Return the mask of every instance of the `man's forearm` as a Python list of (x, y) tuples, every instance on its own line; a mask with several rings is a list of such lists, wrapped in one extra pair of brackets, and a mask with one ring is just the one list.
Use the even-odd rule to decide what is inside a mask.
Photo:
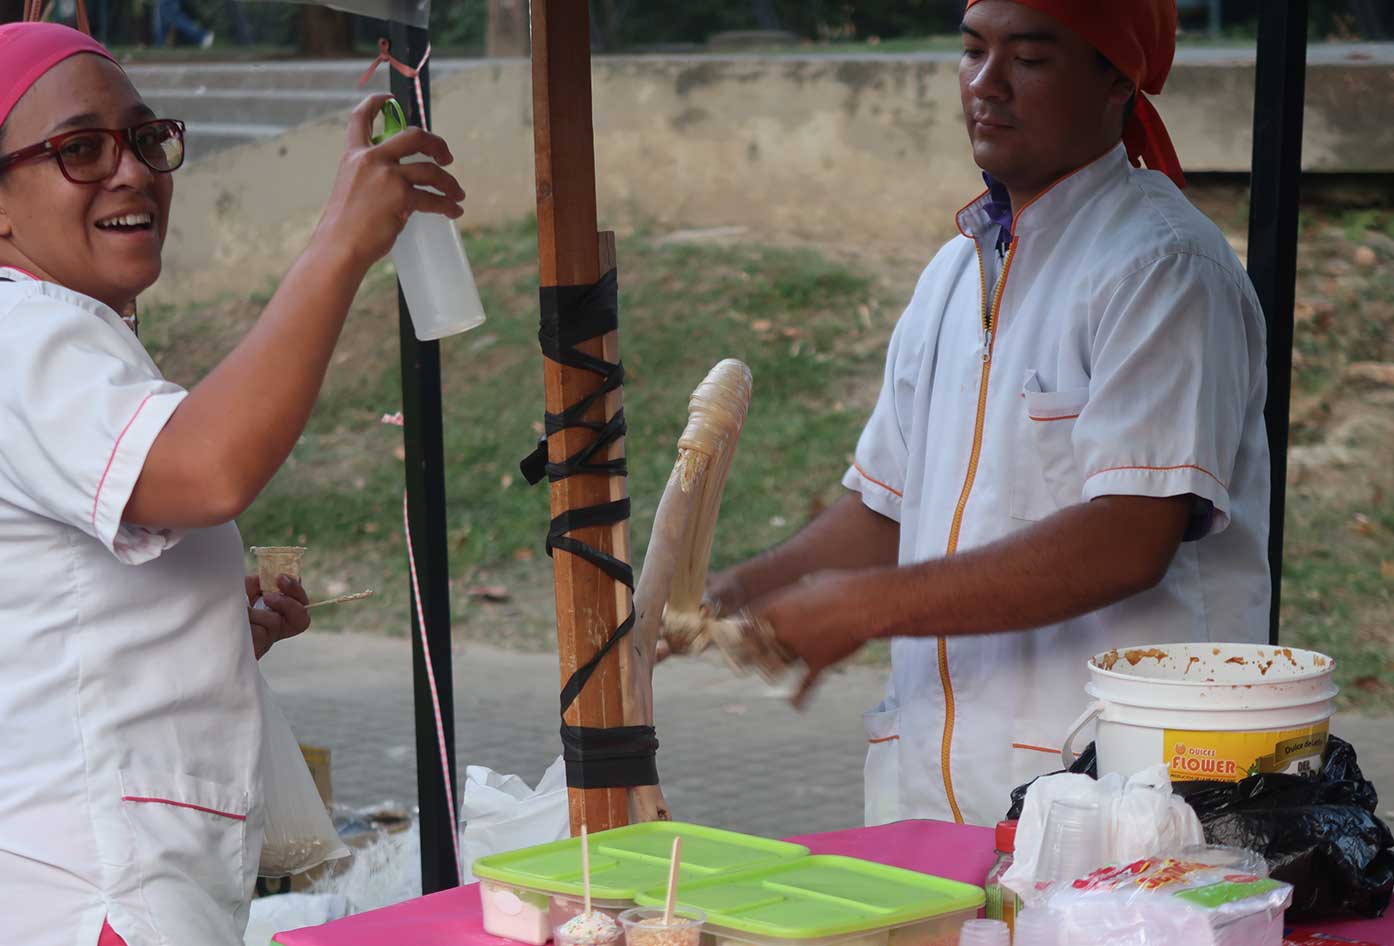
[(808, 575), (830, 570), (863, 569), (895, 565), (898, 559), (899, 523), (873, 511), (863, 504), (859, 495), (850, 493), (842, 497), (786, 542), (722, 573), (717, 579), (717, 585), (736, 583), (740, 588), (730, 594), (739, 599), (736, 604), (743, 606), (795, 583)]
[(1188, 496), (1160, 499), (1116, 496), (1070, 507), (1039, 523), (996, 542), (955, 555), (905, 567), (872, 569), (848, 576), (847, 618), (859, 620), (868, 639), (878, 637), (974, 634), (1027, 629), (1049, 625), (1102, 608), (1152, 587), (1164, 576), (1184, 533), (1193, 498)]

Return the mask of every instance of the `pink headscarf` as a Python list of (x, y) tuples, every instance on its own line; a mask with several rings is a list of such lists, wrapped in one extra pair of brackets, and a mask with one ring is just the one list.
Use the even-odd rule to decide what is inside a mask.
[(17, 103), (42, 75), (66, 58), (82, 53), (93, 53), (116, 63), (110, 52), (88, 35), (64, 25), (38, 22), (19, 22), (0, 25), (0, 97), (0, 125), (5, 122)]

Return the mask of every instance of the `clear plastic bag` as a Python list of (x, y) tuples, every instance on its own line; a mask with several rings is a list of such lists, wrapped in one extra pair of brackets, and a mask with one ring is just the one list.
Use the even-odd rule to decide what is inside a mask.
[[(1043, 890), (1044, 901), (1022, 913), (1018, 921), (1018, 938), (1027, 946), (1281, 946), (1284, 912), (1291, 902), (1292, 886), (1267, 877), (1267, 866), (1261, 857), (1242, 849), (1200, 846), (1167, 856), (1146, 858), (1128, 864), (1105, 867), (1074, 881), (1053, 884)], [(1021, 937), (1021, 924), (1029, 914), (1030, 937)]]
[(329, 860), (346, 856), (350, 853), (338, 835), (318, 791), (295, 736), (276, 703), (268, 685), (258, 672), (264, 723), (263, 768), (263, 794), (266, 812), (265, 836), (258, 868), (259, 876), (274, 878), (301, 873)]

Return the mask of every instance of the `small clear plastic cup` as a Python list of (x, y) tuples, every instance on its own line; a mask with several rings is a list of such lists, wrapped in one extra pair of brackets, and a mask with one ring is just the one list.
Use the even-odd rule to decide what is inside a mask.
[(974, 919), (966, 922), (961, 928), (958, 942), (960, 946), (1011, 946), (1011, 930), (1004, 921), (990, 919)]
[(1072, 882), (1108, 865), (1111, 859), (1112, 846), (1107, 807), (1096, 802), (1060, 799), (1052, 803), (1045, 822), (1035, 878), (1036, 882)]
[(277, 583), (278, 576), (284, 574), (296, 579), (301, 577), (300, 567), (303, 556), (306, 551), (305, 547), (251, 547), (256, 560), (260, 587), (263, 594), (281, 593)]
[(1049, 909), (1042, 907), (1024, 909), (1015, 918), (1013, 946), (1063, 946), (1057, 918)]
[(705, 923), (705, 914), (699, 908), (675, 907), (671, 922), (666, 922), (664, 909), (639, 907), (627, 910), (620, 914), (619, 920), (624, 930), (625, 946), (699, 946)]
[(605, 913), (593, 910), (590, 914), (583, 913), (554, 928), (553, 935), (553, 946), (615, 946), (622, 941), (623, 931), (619, 923)]

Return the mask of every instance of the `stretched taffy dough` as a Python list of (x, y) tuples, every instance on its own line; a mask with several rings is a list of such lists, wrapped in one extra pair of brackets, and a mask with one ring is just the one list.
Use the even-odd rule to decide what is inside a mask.
[[(777, 649), (768, 633), (761, 634), (739, 621), (711, 619), (701, 605), (722, 493), (750, 402), (752, 379), (749, 368), (737, 359), (724, 359), (713, 368), (689, 399), (689, 421), (679, 441), (678, 456), (658, 507), (643, 570), (635, 592), (636, 622), (624, 668), (624, 718), (626, 725), (654, 725), (652, 677), (660, 631), (676, 652), (700, 650), (715, 643), (739, 669), (754, 664), (767, 673)], [(659, 786), (643, 786), (630, 792), (631, 821), (668, 820), (669, 814)]]

